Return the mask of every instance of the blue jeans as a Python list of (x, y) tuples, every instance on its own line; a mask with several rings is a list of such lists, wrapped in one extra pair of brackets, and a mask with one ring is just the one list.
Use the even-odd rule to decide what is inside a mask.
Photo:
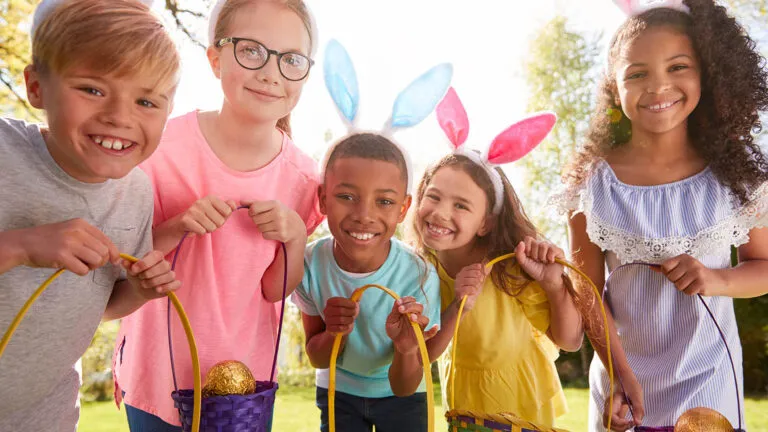
[[(416, 393), (412, 396), (404, 397), (367, 398), (355, 396), (337, 391), (335, 399), (336, 427), (337, 432), (371, 432), (374, 425), (377, 432), (427, 432), (427, 414), (426, 393)], [(327, 389), (316, 387), (316, 403), (321, 412), (321, 432), (329, 432), (328, 407), (328, 393)]]
[[(167, 423), (158, 417), (154, 415), (124, 403), (130, 432), (182, 432), (182, 428)], [(123, 396), (126, 394), (123, 391)]]

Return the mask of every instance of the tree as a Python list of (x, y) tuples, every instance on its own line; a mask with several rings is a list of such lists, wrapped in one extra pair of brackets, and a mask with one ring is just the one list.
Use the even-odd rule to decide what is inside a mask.
[[(734, 303), (743, 353), (744, 387), (745, 392), (765, 395), (768, 391), (768, 296), (763, 296), (755, 299), (736, 299)], [(768, 57), (768, 0), (728, 0), (723, 3), (729, 10), (746, 28), (750, 35), (756, 42), (763, 55)], [(762, 113), (763, 130), (757, 138), (763, 145), (763, 149), (768, 151), (768, 115)]]
[[(588, 126), (596, 85), (600, 35), (587, 36), (569, 30), (567, 19), (558, 15), (540, 29), (530, 44), (525, 74), (529, 90), (528, 111), (551, 110), (557, 115), (558, 121), (552, 133), (537, 149), (520, 162), (525, 170), (525, 187), (520, 190), (528, 213), (535, 225), (552, 241), (563, 246), (567, 245), (567, 228), (564, 220), (546, 207), (547, 196), (560, 185), (561, 170)], [(558, 370), (565, 381), (579, 381), (583, 385), (588, 372), (589, 347), (585, 344), (579, 354), (563, 354), (558, 362)]]
[(596, 86), (596, 65), (600, 51), (598, 43), (599, 34), (592, 38), (570, 31), (565, 17), (557, 16), (542, 27), (530, 44), (525, 74), (529, 90), (528, 111), (551, 110), (557, 115), (558, 121), (552, 133), (535, 151), (520, 162), (525, 171), (525, 186), (521, 191), (528, 213), (537, 227), (552, 241), (561, 245), (567, 245), (566, 228), (562, 217), (554, 217), (546, 207), (547, 196), (560, 185), (560, 171), (586, 130)]
[[(26, 101), (23, 79), (23, 69), (31, 62), (29, 30), (32, 15), (39, 0), (0, 0), (0, 115), (20, 118), (32, 121), (42, 120), (42, 114), (30, 106)], [(211, 0), (198, 0), (195, 9), (180, 7), (181, 0), (164, 0), (163, 4), (171, 30), (179, 30), (190, 40), (203, 49), (205, 45), (194, 29), (205, 28)]]
[(0, 115), (8, 115), (29, 120), (39, 120), (40, 116), (27, 103), (24, 96), (23, 71), (29, 61), (29, 49), (28, 22), (35, 6), (32, 0), (0, 0), (0, 60), (0, 102)]

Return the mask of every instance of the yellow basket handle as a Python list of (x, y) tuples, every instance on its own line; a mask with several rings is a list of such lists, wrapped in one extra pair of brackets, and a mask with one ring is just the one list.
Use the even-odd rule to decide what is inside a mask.
[[(427, 401), (428, 431), (434, 431), (434, 402), (431, 366), (428, 353), (423, 335), (421, 329), (417, 323), (411, 321), (417, 340), (421, 356), (425, 382), (427, 387)], [(336, 377), (336, 365), (343, 334), (337, 334), (334, 339), (330, 360), (329, 371), (329, 384), (328, 393), (329, 415), (329, 426), (330, 432), (335, 432), (335, 399)], [(352, 301), (359, 302), (362, 295), (368, 288), (377, 288), (387, 293), (396, 301), (400, 297), (393, 291), (383, 286), (374, 284), (369, 284), (356, 289), (350, 297)]]
[[(168, 292), (167, 294), (174, 306), (182, 322), (188, 341), (191, 353), (194, 379), (193, 419), (192, 432), (199, 432), (200, 423), (201, 401), (201, 378), (197, 347), (189, 320), (177, 296), (172, 292)], [(17, 328), (32, 305), (54, 280), (63, 273), (66, 269), (59, 269), (44, 282), (40, 286), (30, 297), (13, 320), (0, 341), (0, 356), (1, 358), (10, 340)], [(121, 253), (120, 257), (133, 263), (140, 260), (130, 255)]]
[[(574, 265), (564, 260), (556, 259), (555, 261), (560, 264), (571, 269), (586, 280), (593, 289), (599, 302), (604, 323), (606, 340), (606, 348), (608, 361), (609, 381), (609, 406), (613, 406), (613, 394), (614, 388), (613, 365), (610, 345), (609, 328), (607, 316), (600, 292), (591, 279), (584, 273)], [(455, 401), (454, 397), (455, 393), (454, 381), (455, 375), (455, 357), (457, 349), (458, 330), (463, 310), (466, 300), (466, 295), (461, 300), (457, 315), (456, 325), (454, 329), (452, 344), (451, 360), (449, 376), (450, 388), (450, 403), (449, 410), (455, 408)], [(485, 267), (489, 269), (495, 264), (503, 260), (515, 257), (515, 253), (510, 253), (498, 257), (488, 262)], [(611, 418), (609, 415), (607, 429), (610, 430), (611, 426)]]

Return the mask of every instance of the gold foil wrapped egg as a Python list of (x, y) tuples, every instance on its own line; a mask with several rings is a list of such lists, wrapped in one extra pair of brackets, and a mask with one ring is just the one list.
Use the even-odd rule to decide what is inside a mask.
[(681, 415), (677, 421), (674, 428), (674, 432), (733, 432), (734, 428), (730, 423), (727, 418), (717, 411), (703, 407), (697, 407), (688, 410)]
[(205, 380), (205, 384), (202, 390), (202, 397), (233, 395), (243, 395), (255, 393), (256, 387), (256, 382), (252, 374), (246, 365), (238, 361), (230, 360), (217, 363), (208, 371)]

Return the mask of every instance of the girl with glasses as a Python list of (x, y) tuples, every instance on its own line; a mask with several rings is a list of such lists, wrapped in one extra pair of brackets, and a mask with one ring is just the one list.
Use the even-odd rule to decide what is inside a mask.
[[(175, 272), (182, 285), (179, 296), (194, 324), (202, 372), (219, 361), (235, 359), (245, 362), (257, 380), (269, 381), (278, 325), (277, 304), (282, 298), (284, 253), (278, 242), (285, 242), (288, 265), (287, 294), (291, 293), (303, 276), (303, 254), (307, 237), (322, 220), (317, 203), (317, 164), (291, 141), (289, 115), (297, 103), (313, 64), (314, 24), (302, 0), (218, 0), (210, 17), (208, 58), (214, 75), (220, 80), (224, 98), (219, 111), (195, 111), (169, 121), (157, 154), (142, 165), (155, 187), (154, 247), (170, 255), (188, 232)], [(151, 302), (123, 321), (114, 356), (117, 397), (124, 393), (131, 431), (180, 431), (179, 416), (170, 397), (175, 385), (168, 354), (166, 302)], [(190, 356), (184, 349), (174, 349), (175, 376), (179, 388), (191, 388), (193, 375)], [(175, 315), (169, 323), (173, 347), (185, 347), (185, 335)], [(244, 205), (249, 211), (234, 211)]]

